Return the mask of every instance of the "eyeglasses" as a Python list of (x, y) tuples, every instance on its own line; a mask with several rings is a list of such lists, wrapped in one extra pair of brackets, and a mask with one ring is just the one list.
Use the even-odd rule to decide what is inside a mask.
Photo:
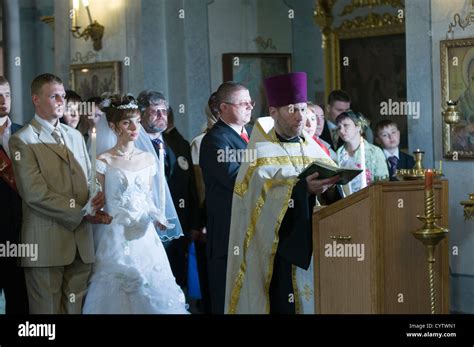
[(151, 108), (150, 107), (149, 112), (152, 115), (156, 115), (160, 114), (162, 115), (166, 115), (168, 114), (168, 110), (163, 108), (161, 108), (155, 109)]
[(238, 103), (225, 102), (223, 103), (227, 104), (244, 108), (249, 108), (251, 106), (252, 108), (255, 107), (256, 103), (254, 100), (249, 100), (251, 101), (246, 101)]

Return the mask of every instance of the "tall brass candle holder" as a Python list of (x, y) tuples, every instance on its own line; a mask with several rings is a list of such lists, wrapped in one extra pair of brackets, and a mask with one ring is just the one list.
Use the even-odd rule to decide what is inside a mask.
[[(449, 230), (441, 227), (436, 224), (436, 221), (443, 217), (440, 215), (435, 215), (435, 200), (434, 191), (432, 184), (427, 187), (425, 183), (425, 193), (424, 191), (425, 199), (425, 213), (423, 216), (417, 215), (418, 219), (423, 222), (423, 227), (412, 232), (415, 238), (422, 242), (427, 247), (427, 254), (429, 278), (430, 294), (431, 314), (436, 314), (436, 299), (435, 276), (434, 272), (435, 254), (436, 247), (439, 242), (445, 238)], [(433, 174), (431, 171), (427, 174)]]

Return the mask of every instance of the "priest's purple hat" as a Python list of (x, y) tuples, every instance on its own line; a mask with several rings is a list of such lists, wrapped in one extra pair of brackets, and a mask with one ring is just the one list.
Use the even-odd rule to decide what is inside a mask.
[(307, 76), (305, 72), (295, 72), (289, 74), (274, 76), (268, 78), (264, 80), (264, 84), (266, 92), (268, 103), (270, 107), (279, 107), (299, 103), (307, 102)]

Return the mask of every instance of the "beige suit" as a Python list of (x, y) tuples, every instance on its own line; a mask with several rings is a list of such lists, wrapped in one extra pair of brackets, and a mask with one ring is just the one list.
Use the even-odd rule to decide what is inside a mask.
[(60, 124), (61, 130), (67, 151), (63, 150), (50, 133), (35, 118), (28, 125), (11, 137), (10, 142), (14, 172), (19, 191), (23, 201), (23, 221), (21, 239), (22, 244), (38, 244), (38, 259), (22, 258), (21, 263), (25, 269), (31, 313), (80, 313), (82, 302), (91, 268), (95, 258), (91, 226), (84, 219), (83, 207), (87, 202), (89, 197), (88, 182), (90, 163), (82, 135), (73, 128)]

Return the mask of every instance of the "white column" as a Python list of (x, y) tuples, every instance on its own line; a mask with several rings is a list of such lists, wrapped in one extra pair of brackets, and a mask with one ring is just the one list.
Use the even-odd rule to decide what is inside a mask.
[(72, 7), (72, 3), (68, 0), (54, 0), (54, 45), (55, 49), (54, 56), (54, 73), (62, 79), (67, 87), (69, 84), (69, 72), (71, 56), (70, 48), (71, 32), (70, 33), (71, 20), (69, 16), (69, 12)]
[(4, 44), (5, 60), (5, 75), (10, 83), (12, 99), (12, 121), (22, 124), (29, 120), (29, 115), (25, 115), (23, 111), (23, 98), (27, 96), (22, 96), (22, 74), (21, 67), (22, 61), (21, 52), (20, 29), (20, 23), (19, 2), (16, 0), (4, 0), (4, 14), (3, 19), (5, 22)]

